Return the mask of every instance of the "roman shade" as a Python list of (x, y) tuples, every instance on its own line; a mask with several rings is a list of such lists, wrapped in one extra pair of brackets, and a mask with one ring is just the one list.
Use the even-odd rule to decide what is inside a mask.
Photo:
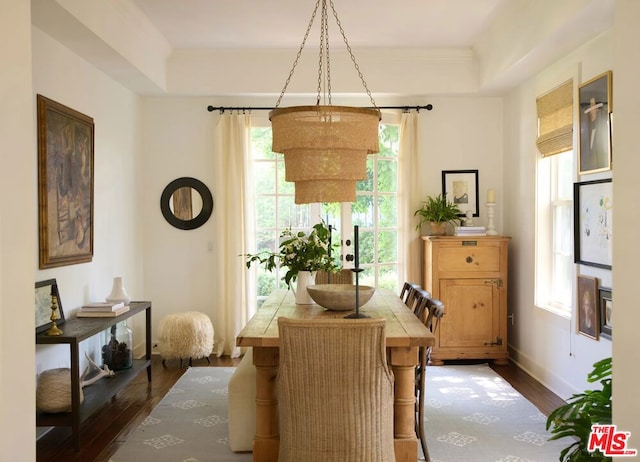
[(538, 149), (544, 157), (561, 153), (573, 149), (573, 78), (536, 99), (538, 119), (538, 137), (536, 142)]

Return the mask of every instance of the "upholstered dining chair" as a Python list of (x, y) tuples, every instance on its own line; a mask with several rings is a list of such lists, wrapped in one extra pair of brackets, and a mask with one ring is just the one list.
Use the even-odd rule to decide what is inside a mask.
[(279, 462), (395, 462), (393, 427), (393, 375), (387, 363), (385, 347), (385, 319), (345, 319), (311, 320), (282, 318), (278, 319), (280, 339), (280, 362), (277, 382), (280, 429)]
[[(423, 346), (419, 348), (419, 363), (416, 369), (416, 381), (415, 385), (416, 405), (416, 435), (420, 441), (424, 456), (424, 461), (431, 461), (425, 436), (424, 421), (425, 388), (426, 374), (426, 369), (431, 351), (431, 347)], [(429, 296), (421, 313), (416, 313), (430, 331), (435, 335), (441, 318), (444, 314), (444, 305), (440, 300), (432, 298)]]

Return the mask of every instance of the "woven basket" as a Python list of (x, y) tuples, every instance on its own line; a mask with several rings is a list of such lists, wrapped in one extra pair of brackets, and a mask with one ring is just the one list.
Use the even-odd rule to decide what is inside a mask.
[[(52, 413), (71, 412), (71, 372), (69, 368), (59, 368), (45, 371), (40, 374), (37, 385), (36, 394), (36, 409), (42, 412)], [(80, 402), (83, 401), (84, 396), (81, 387), (80, 392)]]

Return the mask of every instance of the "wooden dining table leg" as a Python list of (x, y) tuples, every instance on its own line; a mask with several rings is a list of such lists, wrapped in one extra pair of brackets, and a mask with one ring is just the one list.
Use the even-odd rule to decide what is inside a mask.
[(256, 368), (256, 432), (253, 447), (253, 462), (277, 462), (279, 450), (279, 424), (278, 417), (276, 380), (279, 362), (279, 349), (272, 347), (253, 347), (253, 363)]
[(416, 462), (418, 457), (418, 443), (415, 431), (415, 393), (414, 389), (415, 379), (415, 370), (418, 360), (418, 347), (396, 347), (390, 349), (390, 363), (395, 377), (394, 392), (394, 445), (396, 462)]

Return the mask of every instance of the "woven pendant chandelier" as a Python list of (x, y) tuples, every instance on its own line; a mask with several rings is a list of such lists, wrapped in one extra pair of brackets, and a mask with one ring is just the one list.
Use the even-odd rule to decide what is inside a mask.
[[(353, 63), (374, 108), (365, 108), (331, 105), (331, 94), (327, 0), (317, 0), (311, 19), (291, 70), (275, 107), (269, 115), (272, 126), (273, 139), (272, 152), (284, 153), (285, 167), (285, 180), (295, 182), (295, 204), (302, 204), (316, 202), (356, 202), (356, 182), (367, 178), (366, 163), (367, 155), (379, 152), (378, 128), (381, 116), (356, 62), (335, 9), (333, 1), (329, 0), (331, 9)], [(316, 105), (279, 108), (280, 104), (298, 62), (319, 8), (321, 17), (320, 52)]]

